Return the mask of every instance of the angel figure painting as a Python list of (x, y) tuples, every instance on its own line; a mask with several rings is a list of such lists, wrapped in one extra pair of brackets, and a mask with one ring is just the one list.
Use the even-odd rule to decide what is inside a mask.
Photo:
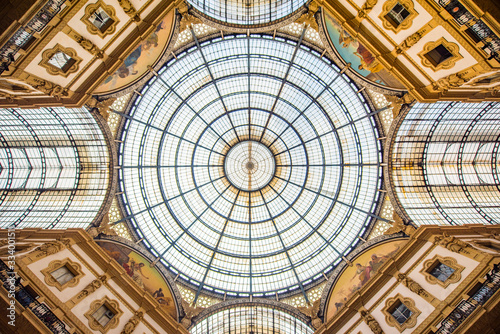
[(129, 277), (142, 289), (148, 292), (161, 306), (161, 307), (175, 319), (177, 319), (177, 312), (170, 288), (160, 273), (156, 268), (150, 266), (150, 261), (134, 251), (125, 247), (114, 243), (102, 241), (97, 241), (98, 245), (112, 258), (117, 261), (119, 265), (123, 268)]
[(347, 267), (337, 280), (330, 295), (327, 308), (326, 320), (334, 316), (344, 305), (354, 293), (362, 288), (379, 270), (386, 261), (395, 255), (406, 241), (400, 240), (386, 243), (377, 246), (366, 251), (352, 261), (353, 267)]
[(388, 71), (384, 67), (376, 58), (358, 39), (347, 32), (329, 13), (325, 13), (324, 20), (328, 36), (334, 49), (345, 62), (351, 64), (351, 68), (363, 77), (377, 84), (398, 89), (406, 88)]

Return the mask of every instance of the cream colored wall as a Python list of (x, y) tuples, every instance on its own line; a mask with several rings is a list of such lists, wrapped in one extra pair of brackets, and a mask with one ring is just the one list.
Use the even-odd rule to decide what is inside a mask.
[[(443, 300), (450, 295), (450, 294), (478, 265), (480, 263), (457, 253), (452, 252), (447, 249), (440, 246), (436, 246), (422, 261), (408, 276), (421, 285), (426, 290), (439, 300)], [(423, 269), (423, 263), (427, 260), (432, 259), (435, 255), (439, 255), (443, 257), (452, 257), (456, 259), (457, 263), (465, 267), (461, 274), (461, 279), (456, 283), (452, 283), (446, 288), (444, 288), (440, 285), (427, 282), (424, 275), (419, 271)]]
[(66, 302), (77, 294), (91, 282), (96, 278), (86, 266), (74, 255), (67, 249), (64, 249), (59, 252), (55, 254), (46, 257), (41, 260), (32, 263), (28, 265), (28, 269), (32, 271), (39, 280), (45, 284), (45, 277), (41, 271), (49, 266), (50, 262), (57, 260), (61, 260), (68, 258), (72, 261), (80, 264), (83, 275), (77, 285), (73, 287), (68, 287), (60, 291), (55, 287), (53, 286), (46, 285), (49, 290), (60, 300), (63, 302)]

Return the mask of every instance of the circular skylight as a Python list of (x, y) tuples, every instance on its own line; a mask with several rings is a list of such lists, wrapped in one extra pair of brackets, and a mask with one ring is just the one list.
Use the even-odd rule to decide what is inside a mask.
[(220, 176), (227, 176), (228, 181), (235, 187), (241, 190), (250, 192), (261, 189), (267, 185), (275, 175), (275, 160), (274, 155), (268, 147), (258, 141), (248, 140), (235, 144), (229, 151), (224, 158), (224, 169)]
[(374, 217), (381, 177), (380, 150), (377, 140), (378, 134), (367, 103), (354, 84), (327, 59), (316, 52), (293, 41), (265, 35), (238, 35), (206, 41), (179, 54), (165, 65), (145, 86), (134, 102), (125, 124), (120, 149), (120, 184), (127, 215), (123, 220), (130, 221), (145, 245), (184, 282), (211, 291), (233, 295), (265, 296), (303, 288), (307, 284), (324, 277), (356, 244)]
[(223, 22), (240, 25), (253, 25), (266, 24), (284, 18), (293, 13), (306, 3), (308, 0), (283, 0), (279, 1), (273, 0), (255, 0), (233, 1), (207, 0), (187, 0), (191, 5), (202, 13), (210, 17)]

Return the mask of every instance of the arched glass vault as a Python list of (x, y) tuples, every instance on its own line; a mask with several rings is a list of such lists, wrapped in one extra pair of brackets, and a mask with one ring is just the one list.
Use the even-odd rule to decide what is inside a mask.
[(267, 24), (286, 17), (297, 11), (302, 6), (308, 1), (306, 0), (283, 0), (279, 1), (273, 0), (233, 0), (229, 1), (211, 0), (187, 0), (188, 3), (202, 13), (216, 20), (230, 24), (243, 25), (258, 25)]
[(236, 296), (263, 296), (302, 290), (309, 284), (324, 277), (356, 244), (375, 218), (381, 180), (379, 135), (369, 105), (354, 83), (329, 60), (299, 42), (266, 35), (233, 35), (202, 42), (176, 55), (144, 86), (127, 115), (119, 151), (120, 179), (126, 215), (121, 221), (129, 221), (144, 245), (185, 282), (201, 290)]

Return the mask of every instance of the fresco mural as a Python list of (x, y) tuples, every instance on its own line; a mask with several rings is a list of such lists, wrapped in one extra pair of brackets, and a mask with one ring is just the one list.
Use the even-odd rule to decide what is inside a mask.
[(147, 38), (141, 42), (137, 48), (124, 60), (123, 64), (96, 89), (95, 94), (101, 94), (111, 92), (122, 88), (133, 82), (144, 74), (147, 70), (147, 65), (153, 65), (163, 53), (169, 39), (173, 25), (174, 17), (173, 12), (171, 10), (153, 32)]
[(134, 251), (123, 246), (108, 242), (97, 241), (97, 243), (109, 256), (117, 261), (125, 270), (128, 275), (143, 289), (152, 295), (154, 299), (158, 301), (162, 308), (175, 319), (177, 319), (177, 314), (175, 305), (172, 294), (166, 282), (156, 268), (150, 268), (150, 261)]
[(325, 23), (329, 37), (333, 46), (342, 59), (347, 63), (351, 63), (351, 68), (359, 74), (369, 80), (384, 86), (400, 89), (405, 89), (405, 87), (390, 73), (385, 69), (381, 63), (377, 61), (370, 51), (354, 37), (344, 30), (340, 24), (328, 13), (325, 13), (324, 18)]
[(408, 241), (404, 240), (385, 243), (370, 249), (363, 253), (351, 262), (355, 265), (345, 269), (335, 284), (329, 298), (326, 316), (328, 320), (334, 316), (343, 306), (348, 299), (357, 291), (361, 289), (368, 281), (372, 277), (376, 274), (381, 266), (390, 258), (396, 254), (399, 250)]

